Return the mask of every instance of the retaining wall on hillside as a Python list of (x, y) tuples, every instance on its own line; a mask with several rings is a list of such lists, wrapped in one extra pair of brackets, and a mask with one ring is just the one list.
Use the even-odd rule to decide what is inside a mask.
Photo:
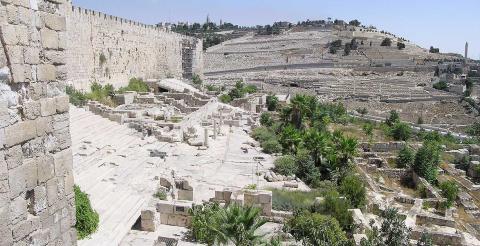
[(185, 36), (168, 31), (163, 28), (144, 24), (94, 11), (72, 6), (67, 12), (67, 38), (67, 54), (66, 61), (68, 69), (68, 83), (73, 85), (77, 88), (88, 90), (91, 83), (96, 82), (103, 84), (110, 83), (116, 87), (125, 86), (132, 77), (147, 79), (157, 79), (169, 77), (181, 78), (183, 77), (190, 78), (193, 73), (202, 74), (203, 70), (202, 49), (203, 49), (201, 40)]

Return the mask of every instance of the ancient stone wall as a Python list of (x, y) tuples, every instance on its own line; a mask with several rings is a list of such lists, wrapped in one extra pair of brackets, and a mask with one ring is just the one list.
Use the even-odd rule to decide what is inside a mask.
[(116, 87), (125, 86), (132, 77), (137, 77), (145, 79), (156, 79), (170, 77), (180, 78), (184, 77), (191, 77), (191, 73), (202, 73), (202, 46), (199, 40), (168, 31), (162, 28), (144, 24), (94, 11), (73, 6), (67, 13), (67, 51), (68, 83), (80, 89), (89, 89), (90, 84), (95, 81), (103, 84), (110, 83)]
[(0, 0), (0, 187), (0, 245), (76, 245), (74, 196), (73, 189), (74, 184), (72, 167), (71, 140), (69, 130), (69, 108), (68, 97), (64, 95), (65, 88), (66, 70), (64, 56), (66, 45), (66, 24), (65, 13), (70, 4), (68, 0)]

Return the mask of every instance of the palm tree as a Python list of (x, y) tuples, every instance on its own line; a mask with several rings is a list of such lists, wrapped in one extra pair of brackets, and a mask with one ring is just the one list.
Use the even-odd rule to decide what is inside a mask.
[(327, 132), (319, 131), (314, 128), (311, 128), (306, 132), (304, 140), (305, 142), (305, 147), (308, 149), (312, 156), (317, 167), (321, 164), (321, 158), (326, 154), (329, 140), (329, 137)]
[(339, 155), (340, 164), (339, 168), (343, 168), (349, 165), (349, 164), (357, 154), (357, 149), (358, 143), (356, 139), (354, 138), (348, 137), (344, 137), (342, 136), (339, 140), (337, 147), (340, 157)]
[(253, 207), (243, 207), (237, 204), (233, 204), (219, 212), (217, 219), (219, 227), (215, 229), (217, 231), (218, 235), (217, 239), (219, 244), (227, 245), (230, 242), (237, 246), (244, 246), (255, 245), (260, 242), (263, 236), (255, 234), (256, 230), (267, 222), (266, 220), (260, 217), (260, 209)]
[(285, 152), (294, 154), (296, 151), (302, 140), (301, 133), (293, 126), (289, 124), (285, 127), (283, 129), (281, 133), (280, 134), (280, 141)]

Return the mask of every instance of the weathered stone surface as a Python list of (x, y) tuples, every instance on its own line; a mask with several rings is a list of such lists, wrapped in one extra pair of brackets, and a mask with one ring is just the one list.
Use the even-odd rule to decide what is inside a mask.
[(7, 149), (5, 153), (5, 160), (8, 166), (8, 169), (11, 169), (19, 166), (22, 165), (23, 161), (23, 154), (22, 149), (20, 145), (16, 145), (11, 148)]
[(38, 165), (38, 181), (41, 183), (43, 183), (49, 180), (54, 177), (54, 171), (53, 158), (49, 156), (50, 157), (39, 157), (38, 160), (39, 160)]
[(29, 219), (21, 221), (14, 226), (13, 229), (13, 236), (14, 240), (20, 239), (24, 237), (34, 231), (39, 225), (39, 218), (33, 217), (29, 218)]
[(37, 78), (38, 81), (54, 81), (56, 78), (56, 68), (54, 65), (44, 64), (42, 65), (38, 65), (36, 70)]
[(53, 30), (58, 31), (65, 31), (66, 29), (66, 18), (63, 16), (57, 16), (59, 15), (45, 13), (43, 16), (43, 19), (46, 27)]
[(49, 49), (58, 49), (58, 35), (56, 31), (50, 30), (45, 28), (43, 29), (42, 29), (40, 33), (42, 44), (43, 47)]
[(23, 106), (23, 112), (26, 118), (32, 120), (37, 118), (40, 114), (40, 103), (37, 101), (27, 101), (29, 102), (25, 102)]
[(39, 215), (43, 210), (47, 208), (47, 194), (45, 186), (38, 186), (34, 188), (34, 200), (32, 205), (33, 208), (31, 212), (34, 214), (32, 215)]
[(62, 51), (52, 50), (48, 50), (44, 52), (44, 57), (43, 57), (45, 61), (55, 65), (64, 65), (66, 62), (65, 58)]
[(35, 137), (36, 136), (36, 132), (35, 121), (24, 121), (5, 128), (6, 143), (7, 147), (11, 147), (12, 146), (29, 140)]
[(36, 47), (28, 47), (24, 49), (24, 62), (30, 64), (39, 64), (40, 62), (40, 49)]
[(2, 28), (2, 32), (4, 40), (7, 45), (14, 45), (18, 44), (18, 38), (15, 30), (15, 26), (13, 25), (3, 25)]
[(10, 220), (12, 224), (15, 224), (19, 222), (17, 221), (25, 220), (27, 217), (27, 201), (26, 201), (24, 196), (18, 196), (18, 197), (12, 200), (10, 204)]
[(13, 64), (11, 65), (11, 69), (13, 80), (13, 82), (19, 83), (20, 82), (25, 82), (27, 77), (26, 75), (27, 71), (27, 66), (26, 66), (22, 64)]
[(69, 97), (67, 96), (60, 96), (55, 98), (56, 102), (56, 109), (57, 113), (61, 113), (68, 112), (70, 106), (69, 101)]
[(72, 161), (73, 163), (71, 149), (67, 149), (65, 150), (64, 150), (54, 154), (53, 156), (55, 172), (55, 176), (59, 177), (63, 177), (66, 174), (67, 170), (65, 169), (72, 167)]
[(59, 194), (58, 187), (58, 182), (57, 178), (53, 178), (53, 179), (48, 180), (46, 184), (47, 194), (48, 205), (51, 206), (57, 201), (58, 197), (58, 192)]
[(40, 106), (41, 116), (45, 117), (46, 116), (54, 115), (56, 112), (55, 98), (44, 98), (40, 100)]
[(52, 117), (41, 117), (36, 120), (36, 128), (37, 136), (42, 136), (45, 134), (50, 133), (53, 131), (52, 122)]

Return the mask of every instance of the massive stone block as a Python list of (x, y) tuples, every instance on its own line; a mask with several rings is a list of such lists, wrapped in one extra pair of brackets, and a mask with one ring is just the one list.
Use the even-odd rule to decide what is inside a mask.
[(76, 245), (74, 197), (71, 144), (68, 119), (68, 98), (56, 88), (64, 88), (65, 76), (58, 76), (58, 66), (65, 66), (65, 51), (60, 46), (60, 37), (66, 37), (66, 11), (71, 8), (69, 1), (9, 0), (2, 0), (0, 6), (0, 67), (8, 69), (8, 76), (2, 76), (2, 90), (8, 92), (9, 100), (0, 101), (0, 245)]

